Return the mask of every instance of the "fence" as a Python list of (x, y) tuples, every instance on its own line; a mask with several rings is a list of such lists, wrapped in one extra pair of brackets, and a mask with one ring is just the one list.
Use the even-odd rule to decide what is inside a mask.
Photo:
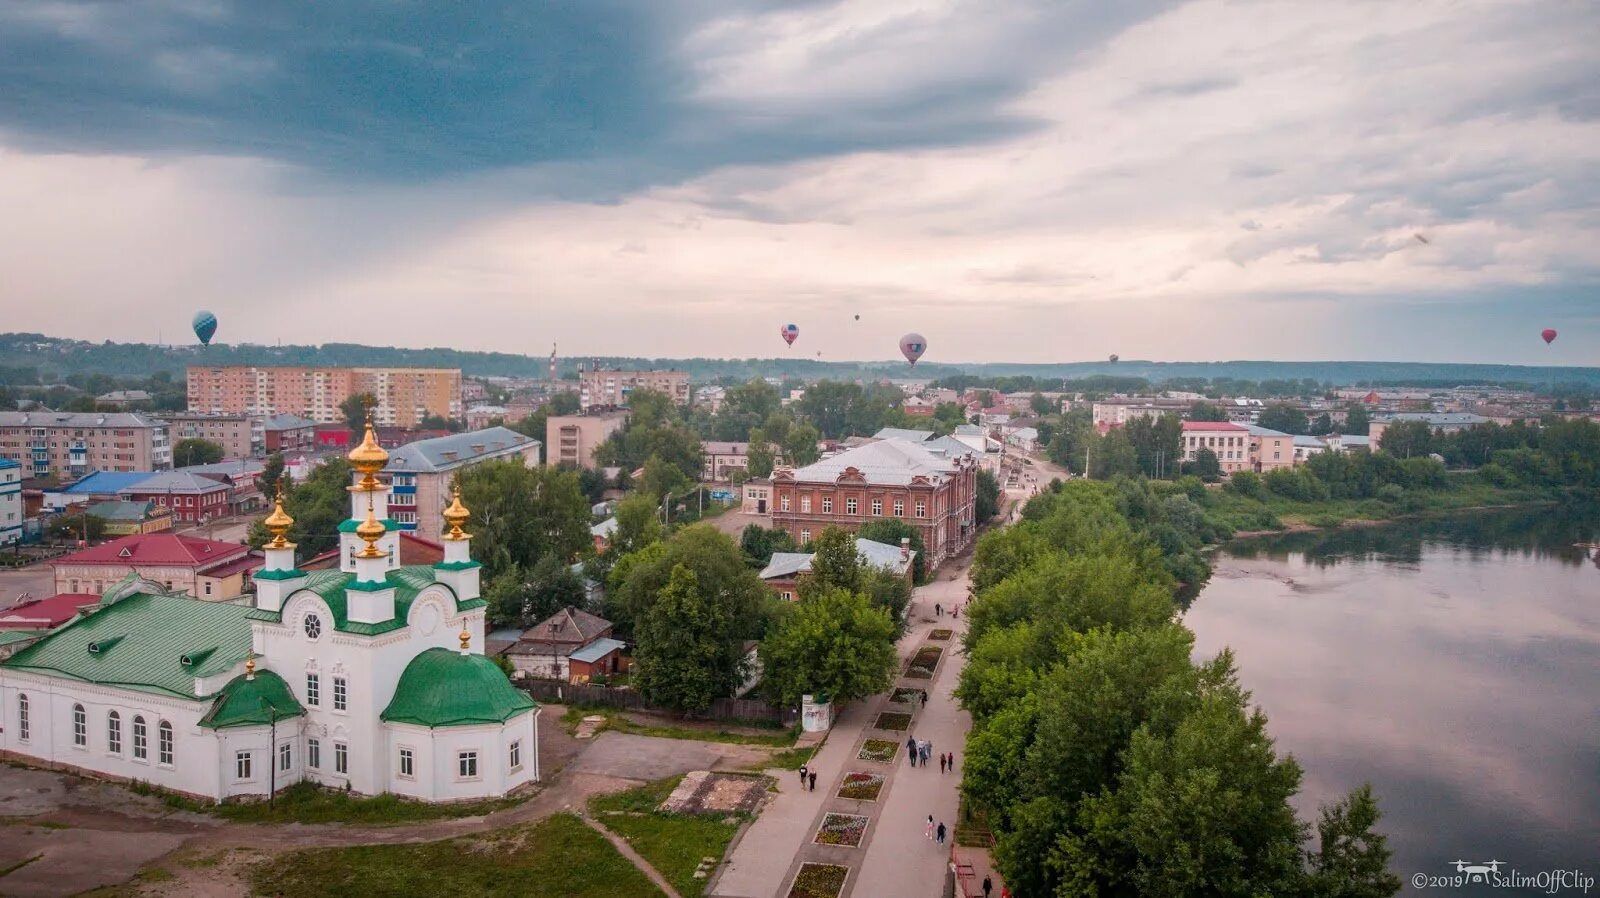
[[(584, 684), (578, 685), (551, 680), (523, 680), (518, 685), (538, 701), (568, 704), (594, 705), (622, 709), (654, 711), (637, 691)], [(799, 708), (772, 705), (762, 701), (743, 699), (722, 698), (714, 701), (711, 707), (699, 717), (707, 719), (727, 721), (772, 722), (787, 726), (797, 721), (800, 717)]]

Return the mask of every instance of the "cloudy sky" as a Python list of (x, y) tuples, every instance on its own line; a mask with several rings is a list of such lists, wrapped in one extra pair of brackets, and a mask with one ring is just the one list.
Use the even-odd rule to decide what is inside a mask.
[[(178, 339), (197, 307), (218, 313), (221, 342), (358, 342), (548, 353), (554, 339), (566, 354), (757, 356), (785, 354), (778, 327), (793, 320), (803, 331), (794, 352), (834, 359), (888, 358), (903, 330), (920, 329), (937, 361), (1060, 361), (1098, 358), (1435, 360), (1600, 365), (1600, 7), (1589, 0), (1316, 2), (933, 0), (451, 2), (274, 0), (0, 0), (0, 329), (115, 340)], [(1537, 339), (1546, 325), (1562, 332), (1552, 348)]]

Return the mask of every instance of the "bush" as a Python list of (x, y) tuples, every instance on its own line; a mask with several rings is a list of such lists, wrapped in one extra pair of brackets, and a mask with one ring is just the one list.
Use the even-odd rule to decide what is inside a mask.
[(1266, 499), (1266, 490), (1260, 476), (1252, 472), (1236, 472), (1230, 477), (1225, 489), (1238, 495), (1251, 498)]

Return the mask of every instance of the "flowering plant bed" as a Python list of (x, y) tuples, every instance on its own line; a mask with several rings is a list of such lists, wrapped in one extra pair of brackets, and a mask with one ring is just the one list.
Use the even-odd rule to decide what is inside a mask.
[(922, 702), (926, 693), (923, 689), (912, 687), (897, 687), (890, 697), (890, 702), (916, 705)]
[(815, 837), (815, 843), (855, 848), (860, 846), (868, 821), (867, 816), (827, 813)]
[(897, 731), (902, 732), (907, 730), (910, 726), (912, 715), (908, 713), (898, 712), (881, 712), (873, 726), (878, 729)]
[(880, 793), (884, 783), (884, 778), (882, 774), (859, 772), (850, 772), (845, 777), (843, 783), (837, 793), (837, 797), (858, 800), (875, 801)]
[(931, 679), (935, 668), (942, 653), (942, 649), (937, 646), (925, 645), (920, 647), (910, 662), (906, 671), (906, 676), (911, 678), (926, 679)]
[(898, 753), (900, 747), (898, 742), (879, 739), (866, 739), (858, 755), (859, 759), (886, 763), (892, 761)]
[(928, 638), (932, 640), (941, 641), (950, 639), (953, 631), (948, 628), (939, 628), (931, 631)]
[(809, 863), (804, 863), (801, 867), (788, 893), (788, 898), (836, 898), (842, 890), (849, 868), (841, 865)]

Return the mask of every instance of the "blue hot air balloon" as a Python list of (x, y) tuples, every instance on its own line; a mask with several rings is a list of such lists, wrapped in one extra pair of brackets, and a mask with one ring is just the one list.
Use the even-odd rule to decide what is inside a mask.
[(203, 345), (209, 346), (218, 326), (218, 319), (212, 312), (201, 310), (194, 315), (192, 325), (194, 332)]

